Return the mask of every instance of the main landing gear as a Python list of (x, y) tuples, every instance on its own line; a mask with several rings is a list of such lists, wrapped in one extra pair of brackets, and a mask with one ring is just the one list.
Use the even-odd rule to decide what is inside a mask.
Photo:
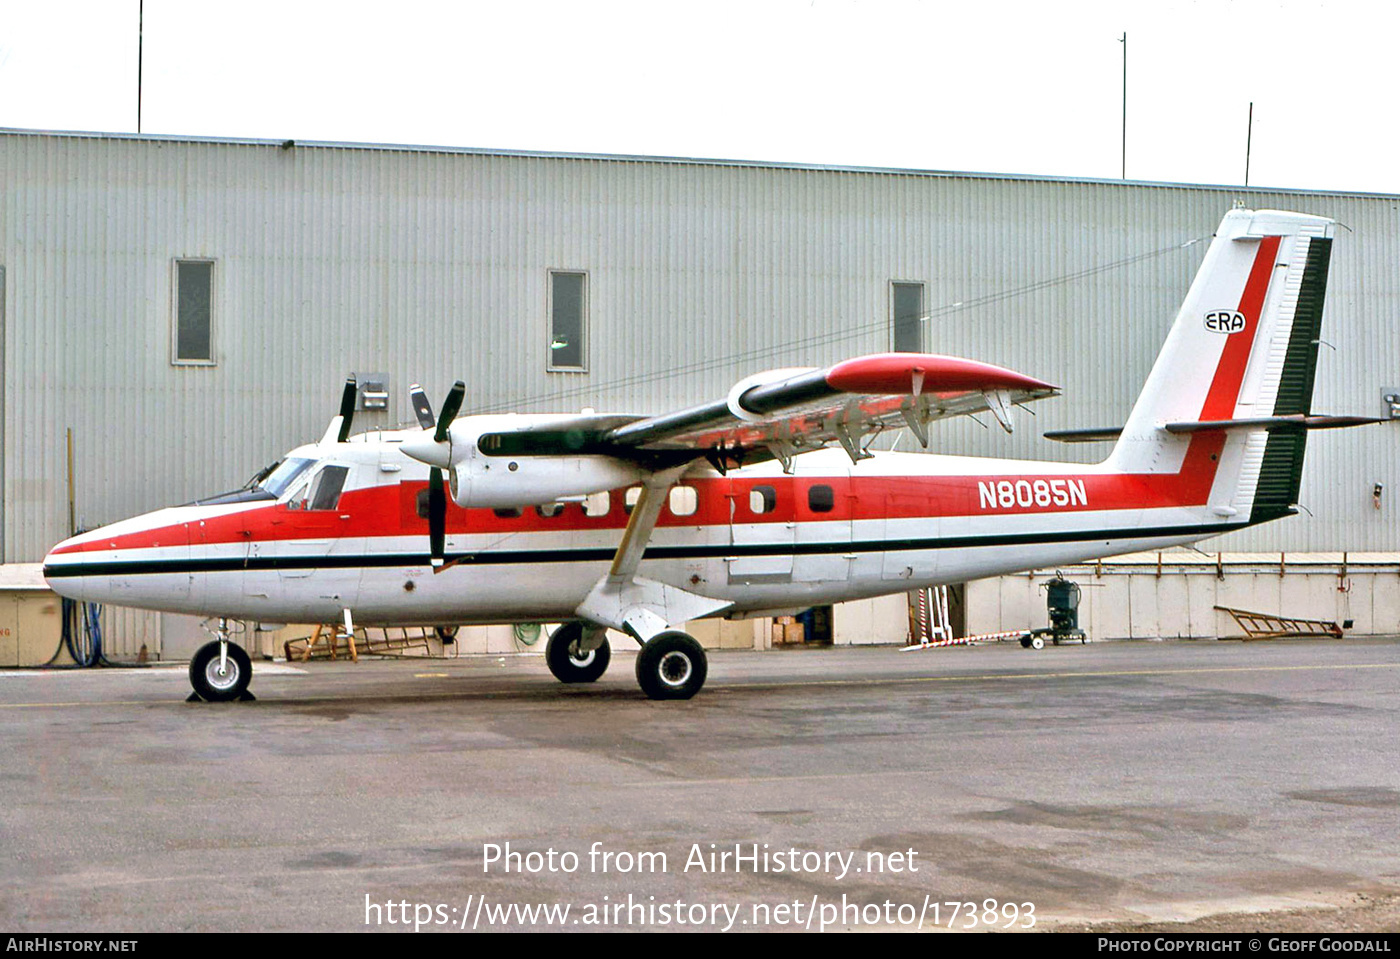
[[(682, 700), (691, 698), (703, 687), (707, 674), (707, 659), (703, 648), (692, 636), (677, 630), (665, 630), (643, 643), (637, 656), (635, 670), (638, 683), (647, 697), (657, 700)], [(563, 683), (591, 683), (602, 676), (610, 663), (610, 648), (601, 627), (588, 627), (579, 620), (562, 624), (551, 636), (546, 647), (546, 661), (552, 674)]]
[(670, 628), (670, 624), (710, 616), (730, 607), (733, 603), (635, 575), (669, 491), (692, 464), (685, 462), (645, 476), (608, 572), (599, 579), (573, 613), (577, 619), (560, 627), (551, 638), (546, 653), (551, 671), (563, 682), (593, 681), (606, 669), (608, 652), (604, 628), (623, 630), (642, 645), (635, 662), (638, 684), (649, 698), (659, 700), (686, 700), (702, 689), (708, 669), (704, 649), (689, 635)]
[(238, 700), (249, 700), (254, 697), (247, 690), (252, 674), (251, 660), (245, 650), (230, 641), (227, 619), (220, 619), (216, 633), (216, 639), (200, 647), (190, 662), (189, 675), (195, 698), (208, 702), (224, 702)]
[(682, 700), (691, 698), (703, 687), (707, 674), (707, 661), (705, 651), (694, 638), (681, 631), (669, 630), (657, 635), (643, 645), (637, 656), (635, 669), (638, 683), (649, 698), (657, 700)]
[[(556, 629), (550, 637), (546, 647), (546, 661), (552, 674), (560, 681), (567, 684), (593, 682), (603, 675), (610, 662), (610, 648), (603, 629), (587, 630), (581, 621), (566, 622)], [(588, 636), (592, 632), (597, 632), (596, 636)]]

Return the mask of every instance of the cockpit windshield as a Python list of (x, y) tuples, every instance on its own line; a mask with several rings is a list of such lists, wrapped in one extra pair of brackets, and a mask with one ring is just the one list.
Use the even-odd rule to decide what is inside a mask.
[(256, 482), (257, 487), (279, 498), (288, 489), (295, 479), (303, 473), (313, 464), (314, 460), (306, 458), (287, 458), (273, 465)]
[(188, 505), (208, 506), (278, 499), (289, 487), (292, 482), (314, 464), (315, 460), (307, 458), (289, 458), (275, 462), (259, 471), (239, 490), (199, 499)]

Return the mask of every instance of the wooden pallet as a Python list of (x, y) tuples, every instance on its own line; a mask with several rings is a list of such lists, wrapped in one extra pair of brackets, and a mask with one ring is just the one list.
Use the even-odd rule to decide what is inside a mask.
[(1243, 631), (1245, 640), (1304, 636), (1342, 638), (1343, 630), (1336, 622), (1301, 618), (1285, 617), (1216, 605), (1214, 609), (1229, 613)]

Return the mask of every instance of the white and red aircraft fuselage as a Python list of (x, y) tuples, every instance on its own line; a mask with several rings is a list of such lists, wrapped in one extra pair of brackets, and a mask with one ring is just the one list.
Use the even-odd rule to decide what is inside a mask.
[[(657, 417), (517, 414), (456, 416), (463, 388), (458, 383), (436, 422), (420, 391), (413, 396), (422, 429), (348, 434), (349, 404), (319, 443), (296, 448), (245, 490), (116, 523), (59, 543), (44, 562), (53, 589), (71, 598), (229, 619), (275, 623), (353, 621), (367, 625), (565, 622), (548, 644), (549, 667), (565, 682), (596, 680), (608, 664), (607, 628), (625, 630), (642, 644), (636, 675), (654, 698), (688, 698), (703, 685), (706, 661), (698, 643), (673, 627), (698, 617), (759, 615), (1190, 542), (1294, 513), (1307, 430), (1361, 421), (1310, 414), (1333, 222), (1301, 214), (1236, 210), (1226, 215), (1113, 453), (1099, 465), (864, 451), (864, 438), (884, 428), (908, 427), (926, 444), (930, 420), (988, 410), (1009, 429), (1009, 407), (1054, 394), (1055, 388), (1032, 377), (968, 360), (923, 353), (858, 357), (824, 370), (780, 370), (743, 380), (721, 401)], [(190, 671), (197, 692), (206, 699), (233, 698), (248, 685), (248, 658), (223, 636), (198, 653)]]

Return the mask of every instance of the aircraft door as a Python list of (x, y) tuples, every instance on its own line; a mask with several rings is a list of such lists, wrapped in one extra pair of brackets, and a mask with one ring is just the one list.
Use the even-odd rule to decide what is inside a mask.
[(794, 580), (801, 582), (845, 582), (850, 578), (852, 563), (856, 555), (852, 550), (852, 515), (854, 503), (850, 493), (850, 481), (844, 477), (822, 477), (809, 481), (800, 481), (794, 485), (797, 491), (795, 507), (797, 556), (794, 565)]
[(796, 540), (795, 507), (792, 497), (793, 483), (766, 479), (736, 480), (730, 483), (731, 543), (734, 553), (727, 559), (730, 583), (748, 584), (790, 582), (793, 574), (793, 548)]
[(273, 521), (274, 536), (269, 542), (253, 544), (255, 555), (265, 556), (264, 561), (250, 566), (275, 567), (284, 598), (325, 605), (329, 615), (338, 619), (338, 608), (353, 607), (358, 590), (360, 570), (356, 560), (364, 550), (363, 537), (351, 536), (353, 516), (344, 508), (343, 495), (353, 474), (349, 465), (327, 464), (314, 470), (285, 503), (281, 504)]

